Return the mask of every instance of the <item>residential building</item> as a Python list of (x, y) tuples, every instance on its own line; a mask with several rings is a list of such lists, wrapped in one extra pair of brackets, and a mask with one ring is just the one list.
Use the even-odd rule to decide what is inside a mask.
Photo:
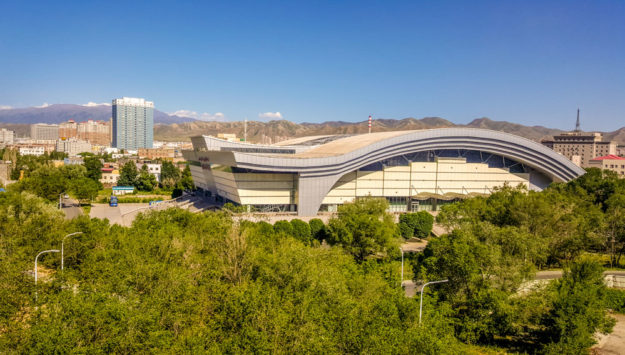
[(30, 145), (26, 146), (21, 146), (19, 147), (19, 151), (20, 155), (24, 155), (43, 156), (46, 151), (44, 146), (42, 145)]
[(138, 157), (151, 160), (160, 159), (171, 161), (173, 161), (175, 157), (175, 149), (170, 147), (162, 146), (158, 148), (142, 148), (138, 149)]
[(504, 185), (523, 186), (531, 190), (542, 190), (552, 182), (566, 182), (584, 174), (584, 170), (553, 150), (527, 139), (503, 132), (469, 128), (445, 128), (426, 130), (383, 132), (366, 134), (298, 138), (272, 145), (251, 144), (242, 142), (232, 142), (208, 136), (191, 137), (194, 150), (184, 150), (183, 154), (189, 163), (195, 185), (200, 191), (217, 199), (251, 207), (259, 211), (297, 212), (300, 216), (314, 216), (319, 212), (336, 211), (339, 205), (366, 196), (386, 198), (392, 211), (436, 210), (438, 205), (477, 195), (485, 195)]
[(70, 156), (75, 156), (80, 153), (87, 152), (91, 152), (92, 148), (91, 144), (85, 141), (74, 139), (69, 139), (65, 140), (59, 139), (56, 144), (56, 149), (58, 152), (62, 152), (66, 153)]
[(107, 188), (109, 187), (116, 186), (120, 175), (118, 169), (111, 167), (105, 167), (101, 169), (102, 173), (102, 177), (99, 181)]
[(4, 128), (3, 128), (1, 129), (0, 130), (0, 145), (9, 145), (14, 143), (15, 132), (11, 130), (8, 130)]
[(112, 146), (116, 148), (129, 150), (135, 150), (139, 148), (153, 148), (153, 119), (154, 103), (141, 98), (131, 98), (125, 97), (120, 99), (114, 99), (112, 102)]
[(36, 140), (55, 140), (59, 139), (59, 125), (54, 124), (37, 123), (39, 124), (33, 124), (30, 126), (31, 130), (31, 139)]
[(137, 169), (140, 170), (142, 169), (143, 165), (146, 165), (148, 172), (155, 176), (157, 182), (161, 182), (161, 164), (157, 163), (141, 162), (136, 162)]
[(61, 139), (65, 139), (76, 138), (90, 143), (94, 145), (98, 145), (109, 146), (111, 142), (111, 126), (110, 122), (90, 120), (78, 123), (73, 120), (69, 120), (59, 125), (59, 135)]
[(589, 161), (589, 167), (594, 167), (606, 170), (611, 170), (618, 174), (621, 178), (625, 177), (625, 157), (621, 157), (614, 155), (608, 155), (606, 156), (597, 157)]

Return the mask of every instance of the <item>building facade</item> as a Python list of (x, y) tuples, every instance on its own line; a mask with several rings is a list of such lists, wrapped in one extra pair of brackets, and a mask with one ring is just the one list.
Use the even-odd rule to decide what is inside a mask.
[(92, 145), (88, 142), (80, 140), (74, 139), (66, 139), (68, 140), (59, 139), (56, 143), (56, 151), (66, 153), (70, 156), (75, 156), (80, 153), (87, 152), (91, 153), (92, 149)]
[(59, 139), (59, 125), (54, 124), (37, 123), (39, 124), (33, 124), (30, 126), (31, 130), (31, 139), (36, 140), (55, 140)]
[(193, 149), (182, 152), (189, 163), (196, 187), (221, 200), (249, 206), (260, 211), (285, 211), (296, 212), (302, 216), (311, 216), (324, 211), (336, 211), (339, 205), (361, 197), (370, 196), (387, 198), (391, 211), (435, 210), (440, 204), (471, 196), (489, 194), (497, 188), (505, 185), (516, 186), (521, 185), (532, 190), (541, 190), (554, 181), (568, 181), (583, 174), (584, 170), (562, 156), (535, 142), (510, 134), (481, 129), (459, 128), (372, 133), (361, 135), (348, 135), (299, 138), (274, 145), (259, 145), (228, 141), (206, 136), (192, 137)]
[(125, 97), (120, 99), (114, 99), (112, 102), (112, 146), (116, 148), (130, 150), (136, 150), (140, 148), (153, 148), (153, 129), (154, 103), (141, 98), (129, 98)]
[(614, 155), (609, 155), (605, 156), (597, 157), (589, 161), (589, 167), (594, 167), (599, 168), (603, 170), (610, 170), (615, 172), (621, 178), (625, 177), (625, 157), (622, 157)]
[(590, 167), (590, 160), (598, 156), (613, 155), (617, 154), (617, 143), (610, 141), (603, 141), (602, 133), (594, 132), (590, 133), (577, 131), (572, 132), (568, 132), (555, 136), (550, 140), (544, 140), (540, 143), (563, 155), (581, 167)]
[(14, 143), (15, 132), (11, 130), (8, 130), (4, 128), (3, 128), (1, 129), (0, 130), (0, 145), (9, 145)]
[(59, 125), (59, 137), (62, 139), (67, 139), (76, 138), (76, 139), (88, 142), (94, 145), (110, 146), (111, 142), (111, 122), (90, 120), (78, 123), (73, 120), (69, 120), (60, 124)]

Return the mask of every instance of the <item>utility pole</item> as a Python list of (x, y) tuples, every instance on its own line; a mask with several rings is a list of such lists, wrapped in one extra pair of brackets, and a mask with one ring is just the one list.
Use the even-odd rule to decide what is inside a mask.
[(373, 116), (369, 115), (368, 120), (368, 131), (369, 135), (371, 133), (372, 123), (372, 117)]
[(247, 142), (247, 117), (245, 117), (244, 124), (244, 141)]

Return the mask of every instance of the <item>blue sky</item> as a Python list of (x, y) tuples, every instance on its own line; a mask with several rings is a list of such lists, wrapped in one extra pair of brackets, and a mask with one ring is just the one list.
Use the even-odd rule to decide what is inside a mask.
[(271, 113), (296, 122), (363, 121), (370, 114), (379, 118), (439, 116), (460, 124), (482, 117), (572, 130), (578, 105), (582, 112), (582, 128), (589, 130), (611, 130), (625, 126), (625, 1), (336, 1), (164, 2), (68, 1), (5, 1), (0, 4), (0, 106), (22, 107), (56, 103), (110, 102), (112, 98), (124, 96), (144, 97), (155, 102), (156, 108), (169, 113), (184, 110), (209, 119), (258, 119), (261, 113)]

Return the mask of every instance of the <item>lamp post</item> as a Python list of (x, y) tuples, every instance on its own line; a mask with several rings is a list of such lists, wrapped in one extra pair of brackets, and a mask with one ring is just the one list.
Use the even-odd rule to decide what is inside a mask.
[(400, 287), (403, 287), (404, 275), (404, 253), (403, 248), (400, 247), (401, 255), (401, 276)]
[[(45, 253), (48, 253), (59, 252), (59, 250), (54, 249), (52, 250), (47, 250), (43, 251), (38, 254), (37, 255), (35, 259), (34, 273), (35, 281), (35, 286), (37, 286), (38, 276), (37, 265), (39, 256)], [(35, 288), (35, 296), (37, 302), (37, 291)]]
[(64, 240), (68, 237), (75, 235), (81, 234), (84, 232), (74, 232), (63, 237), (62, 241), (61, 252), (61, 269), (63, 272), (64, 268)]
[(59, 209), (62, 209), (62, 195), (65, 193), (60, 193), (59, 196)]
[(419, 325), (421, 324), (422, 312), (422, 308), (423, 292), (426, 286), (432, 284), (444, 283), (448, 282), (448, 278), (444, 280), (434, 281), (428, 282), (423, 285), (421, 289), (420, 302), (419, 321)]

